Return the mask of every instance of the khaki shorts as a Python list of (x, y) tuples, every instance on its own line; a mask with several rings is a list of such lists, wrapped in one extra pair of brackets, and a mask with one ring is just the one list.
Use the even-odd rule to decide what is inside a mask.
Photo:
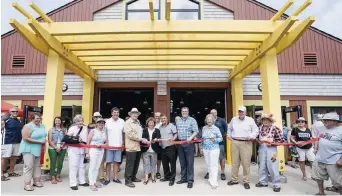
[(20, 155), (19, 150), (20, 144), (4, 144), (6, 145), (1, 145), (1, 156), (2, 158), (19, 157)]
[(329, 164), (321, 163), (317, 161), (316, 160), (313, 164), (312, 171), (312, 178), (316, 180), (329, 180), (329, 178), (334, 182), (340, 187), (342, 187), (342, 167), (338, 167), (334, 164)]
[(297, 147), (297, 151), (299, 156), (299, 161), (305, 161), (306, 159), (311, 162), (313, 162), (315, 159), (314, 149), (313, 148), (307, 149), (302, 149)]

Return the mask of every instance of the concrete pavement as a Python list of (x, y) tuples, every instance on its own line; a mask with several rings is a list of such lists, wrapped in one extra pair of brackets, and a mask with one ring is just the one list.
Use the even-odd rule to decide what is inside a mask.
[[(186, 184), (176, 185), (170, 187), (167, 182), (162, 182), (158, 181), (153, 185), (150, 181), (148, 185), (143, 185), (143, 183), (135, 183), (137, 188), (129, 188), (124, 185), (117, 184), (112, 182), (108, 185), (100, 189), (96, 192), (92, 191), (87, 187), (79, 187), (79, 191), (72, 191), (69, 187), (67, 159), (64, 164), (64, 168), (62, 172), (62, 176), (63, 182), (53, 185), (50, 181), (44, 182), (44, 188), (35, 188), (35, 190), (31, 192), (24, 191), (23, 186), (23, 177), (12, 177), (10, 181), (2, 182), (1, 191), (2, 195), (86, 195), (139, 195), (183, 195), (187, 194), (194, 195), (272, 195), (276, 194), (281, 195), (315, 195), (318, 191), (315, 181), (309, 180), (305, 182), (301, 180), (301, 174), (300, 169), (294, 169), (290, 167), (286, 167), (285, 175), (287, 178), (287, 183), (282, 185), (281, 193), (274, 193), (271, 186), (264, 188), (258, 188), (254, 186), (258, 182), (258, 178), (257, 174), (258, 170), (258, 165), (251, 166), (251, 175), (250, 173), (251, 186), (251, 190), (245, 190), (242, 184), (231, 186), (227, 186), (227, 183), (230, 178), (230, 165), (226, 167), (227, 180), (223, 181), (219, 180), (219, 187), (213, 191), (207, 181), (203, 178), (207, 170), (205, 163), (204, 158), (195, 158), (195, 180), (194, 187), (191, 189), (186, 188)], [(141, 161), (137, 178), (143, 179), (143, 174), (142, 163)], [(124, 163), (121, 168), (123, 170), (119, 173), (120, 177), (120, 180), (124, 182)], [(176, 180), (180, 179), (180, 167), (178, 162), (177, 164), (177, 175)], [(22, 174), (22, 165), (17, 165), (16, 170)], [(307, 167), (307, 171), (309, 179), (311, 171), (309, 167)], [(330, 192), (326, 192), (326, 194), (337, 195), (336, 193)], [(326, 182), (326, 186), (331, 184), (330, 182)], [(242, 167), (239, 172), (242, 173)]]

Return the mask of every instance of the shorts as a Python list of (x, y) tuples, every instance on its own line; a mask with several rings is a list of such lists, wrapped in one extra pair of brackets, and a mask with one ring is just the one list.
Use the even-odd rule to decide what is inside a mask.
[(299, 161), (301, 161), (301, 162), (306, 160), (306, 157), (308, 161), (313, 162), (315, 159), (314, 149), (313, 148), (307, 149), (303, 149), (296, 147), (299, 157)]
[(162, 160), (162, 156), (161, 153), (158, 153), (157, 156), (157, 160), (160, 161)]
[(333, 183), (334, 181), (334, 186), (336, 186), (336, 185), (341, 188), (342, 188), (342, 167), (340, 168), (338, 167), (334, 164), (329, 164), (321, 163), (316, 160), (317, 161), (314, 161), (312, 169), (312, 178), (315, 180), (323, 180), (327, 181), (330, 178)]
[(19, 157), (20, 155), (19, 150), (20, 144), (4, 144), (6, 145), (1, 145), (1, 156), (2, 158)]
[(111, 163), (115, 162), (116, 163), (120, 163), (121, 161), (122, 154), (122, 150), (106, 150), (106, 158), (105, 162), (107, 163)]
[(223, 145), (219, 145), (220, 151), (219, 156), (219, 160), (225, 160), (226, 158), (225, 146)]

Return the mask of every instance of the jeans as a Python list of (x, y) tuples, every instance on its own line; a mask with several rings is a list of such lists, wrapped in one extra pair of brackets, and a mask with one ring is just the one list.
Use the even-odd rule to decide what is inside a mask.
[[(280, 188), (281, 184), (279, 172), (279, 162), (277, 152), (277, 147), (275, 146), (268, 146), (265, 144), (261, 144), (259, 147), (259, 162), (260, 160), (259, 169), (259, 182), (264, 185), (268, 185), (268, 173), (271, 177), (273, 186), (277, 188)], [(276, 160), (272, 162), (272, 158), (275, 154), (276, 156)]]
[(190, 143), (186, 144), (182, 144), (178, 146), (178, 154), (181, 167), (181, 179), (182, 181), (186, 181), (190, 183), (193, 183), (194, 181), (194, 156), (195, 144), (193, 143)]
[(57, 172), (58, 176), (60, 174), (63, 167), (64, 158), (66, 153), (66, 149), (63, 149), (59, 152), (56, 151), (56, 149), (48, 149), (48, 153), (50, 158), (50, 175), (52, 176), (56, 176), (56, 162), (57, 164)]

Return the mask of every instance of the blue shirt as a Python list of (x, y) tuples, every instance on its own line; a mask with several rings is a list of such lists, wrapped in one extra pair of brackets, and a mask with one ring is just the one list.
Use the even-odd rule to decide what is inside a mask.
[[(39, 127), (34, 124), (33, 122), (27, 124), (24, 126), (30, 128), (31, 134), (30, 138), (40, 141), (44, 141), (46, 140), (47, 132), (45, 127), (42, 123)], [(22, 140), (20, 144), (19, 152), (22, 153), (32, 153), (34, 156), (39, 157), (41, 156), (41, 148), (42, 144), (32, 143), (27, 142), (23, 140)]]
[(197, 121), (193, 118), (192, 117), (188, 117), (184, 118), (182, 117), (181, 119), (176, 122), (176, 124), (178, 132), (178, 138), (181, 140), (187, 140), (194, 132), (198, 133), (199, 132), (198, 129)]
[(220, 130), (222, 137), (224, 137), (222, 142), (220, 142), (220, 145), (225, 145), (225, 141), (226, 137), (225, 137), (227, 134), (227, 124), (223, 118), (217, 117), (215, 121), (215, 126)]
[(21, 133), (22, 127), (20, 120), (16, 118), (9, 117), (5, 122), (5, 131), (6, 129), (5, 135), (4, 144), (19, 144), (21, 141), (22, 137)]
[(333, 164), (335, 165), (338, 160), (342, 158), (342, 126), (338, 126), (338, 127), (330, 129), (326, 129), (326, 127), (320, 127), (319, 134), (319, 139), (320, 137), (318, 151), (316, 155), (316, 158), (319, 162), (327, 164)]
[(287, 142), (288, 136), (289, 129), (285, 126), (283, 126), (283, 137)]
[[(220, 131), (217, 127), (213, 125), (214, 126), (208, 127), (210, 126), (204, 126), (202, 130), (202, 137), (203, 141), (202, 142), (202, 146), (204, 150), (210, 150), (219, 149), (219, 144), (223, 139)], [(214, 141), (212, 141), (208, 138), (215, 138)]]

